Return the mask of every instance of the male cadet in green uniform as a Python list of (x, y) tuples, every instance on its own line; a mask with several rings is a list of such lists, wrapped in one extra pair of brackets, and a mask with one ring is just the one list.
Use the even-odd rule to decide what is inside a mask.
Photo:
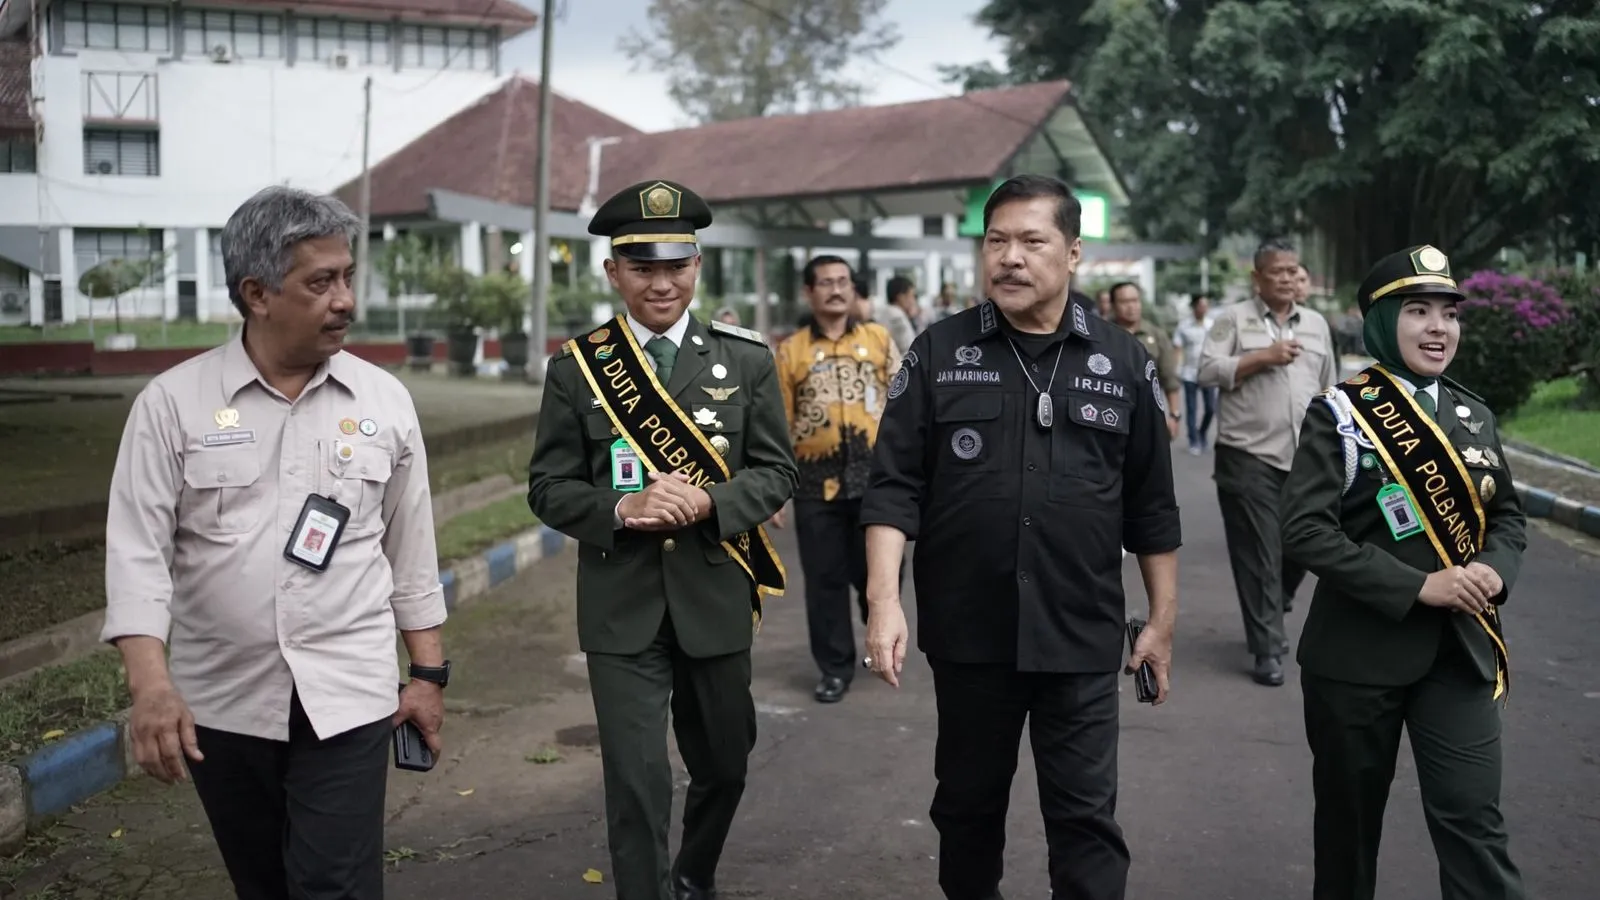
[(1109, 292), (1112, 320), (1119, 326), (1137, 338), (1157, 365), (1156, 374), (1163, 392), (1167, 398), (1167, 426), (1170, 437), (1176, 438), (1181, 417), (1179, 412), (1183, 407), (1179, 402), (1180, 382), (1177, 355), (1171, 339), (1162, 328), (1144, 323), (1142, 319), (1142, 300), (1140, 288), (1134, 282), (1120, 282), (1112, 286)]
[[(757, 725), (750, 689), (753, 632), (763, 593), (782, 593), (784, 571), (761, 526), (789, 499), (798, 478), (772, 353), (756, 333), (715, 321), (708, 329), (688, 313), (701, 264), (695, 233), (712, 223), (712, 212), (702, 199), (681, 185), (656, 180), (624, 189), (598, 209), (588, 230), (613, 241), (606, 274), (628, 312), (569, 343), (549, 364), (529, 484), (529, 507), (545, 524), (579, 540), (578, 629), (587, 661), (601, 741), (610, 849), (618, 900), (708, 900), (714, 896), (714, 873), (742, 794)], [(679, 748), (691, 778), (684, 805), (682, 846), (669, 867), (668, 836), (673, 787), (665, 732), (669, 700)]]
[(1438, 858), (1442, 900), (1523, 900), (1522, 879), (1510, 856), (1501, 808), (1501, 721), (1495, 701), (1507, 688), (1506, 652), (1498, 614), (1517, 576), (1525, 543), (1525, 520), (1502, 451), (1495, 417), (1479, 398), (1442, 376), (1461, 338), (1456, 306), (1462, 297), (1442, 251), (1419, 245), (1383, 258), (1359, 288), (1366, 343), (1378, 364), (1327, 391), (1309, 408), (1284, 495), (1284, 552), (1319, 577), (1299, 647), (1307, 738), (1313, 753), (1315, 900), (1371, 900), (1375, 892), (1379, 839), (1403, 727), (1409, 733), (1424, 813)]

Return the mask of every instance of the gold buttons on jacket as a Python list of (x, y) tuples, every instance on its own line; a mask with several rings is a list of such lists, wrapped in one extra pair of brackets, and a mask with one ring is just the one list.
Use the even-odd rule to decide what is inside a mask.
[(662, 546), (664, 551), (669, 552), (675, 551), (676, 543), (673, 538), (668, 538), (663, 541)]

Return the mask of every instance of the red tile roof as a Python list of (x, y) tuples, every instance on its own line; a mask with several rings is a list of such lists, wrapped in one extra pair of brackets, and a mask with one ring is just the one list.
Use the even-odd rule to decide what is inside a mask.
[[(445, 121), (372, 168), (372, 216), (408, 216), (426, 211), (429, 190), (444, 189), (485, 199), (529, 207), (533, 206), (539, 111), (539, 83), (514, 75), (500, 88)], [(558, 210), (576, 210), (588, 184), (588, 138), (638, 134), (637, 129), (586, 105), (552, 92), (551, 206)], [(360, 198), (358, 179), (339, 189), (338, 194), (352, 205)]]
[[(587, 106), (564, 98), (555, 110), (552, 167), (552, 208), (575, 211), (587, 185), (587, 136), (625, 136), (604, 150), (600, 198), (637, 181), (665, 177), (691, 186), (712, 203), (971, 184), (992, 179), (1070, 96), (1070, 84), (1054, 81), (910, 103), (731, 121), (666, 132), (644, 133)], [(373, 215), (404, 215), (425, 211), (427, 190), (440, 189), (531, 207), (538, 108), (536, 83), (513, 78), (512, 84), (430, 131), (373, 170)], [(356, 197), (354, 182), (341, 191)]]
[(967, 183), (992, 179), (1068, 98), (1071, 86), (1063, 80), (916, 102), (721, 122), (689, 129), (636, 136), (605, 150), (600, 196), (645, 179), (665, 178), (689, 185), (710, 202), (800, 197)]
[(27, 41), (19, 40), (0, 40), (0, 134), (32, 133), (34, 129), (31, 112), (31, 50)]

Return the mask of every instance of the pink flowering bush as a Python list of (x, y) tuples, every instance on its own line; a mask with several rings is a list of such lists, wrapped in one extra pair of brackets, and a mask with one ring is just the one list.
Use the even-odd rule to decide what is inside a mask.
[(1466, 298), (1459, 306), (1462, 329), (1460, 348), (1447, 374), (1484, 399), (1498, 416), (1507, 415), (1527, 401), (1540, 383), (1564, 372), (1569, 348), (1568, 328), (1572, 317), (1565, 303), (1555, 289), (1541, 281), (1523, 276), (1480, 270), (1459, 285)]

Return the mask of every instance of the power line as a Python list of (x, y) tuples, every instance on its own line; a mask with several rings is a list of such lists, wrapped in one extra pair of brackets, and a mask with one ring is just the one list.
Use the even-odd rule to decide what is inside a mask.
[[(960, 100), (995, 115), (1031, 128), (1035, 127), (1038, 123), (985, 104), (966, 94), (950, 94), (945, 87), (926, 80), (921, 77), (872, 57), (867, 57), (866, 62), (935, 91), (944, 99)], [(834, 37), (806, 23), (793, 21), (784, 15), (753, 0), (737, 0), (745, 6), (785, 24), (791, 28), (799, 30), (816, 39), (827, 42), (834, 42)]]

